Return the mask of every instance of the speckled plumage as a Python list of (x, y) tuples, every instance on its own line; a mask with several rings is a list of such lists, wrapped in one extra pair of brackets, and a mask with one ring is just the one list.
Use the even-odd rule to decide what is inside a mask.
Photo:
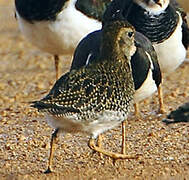
[[(100, 54), (96, 61), (90, 64), (88, 67), (84, 67), (78, 70), (72, 70), (61, 77), (56, 83), (48, 95), (40, 101), (36, 101), (33, 106), (39, 110), (47, 113), (54, 117), (63, 117), (69, 119), (73, 122), (84, 123), (84, 126), (90, 126), (90, 123), (96, 122), (100, 124), (101, 116), (113, 116), (112, 121), (117, 121), (116, 124), (122, 121), (126, 118), (131, 106), (134, 92), (134, 86), (130, 64), (130, 58), (133, 52), (134, 43), (133, 30), (131, 26), (124, 22), (114, 22), (114, 23), (106, 25), (103, 31), (103, 41)], [(96, 136), (97, 131), (91, 133)], [(106, 120), (108, 123), (111, 119)], [(104, 126), (106, 126), (106, 122), (104, 122)], [(65, 132), (68, 130), (63, 128)]]
[(118, 159), (120, 158), (125, 159), (125, 158), (130, 159), (137, 158), (138, 156), (129, 155), (111, 152), (105, 150), (100, 147), (101, 144), (95, 145), (95, 139), (102, 133), (117, 126), (126, 119), (133, 102), (134, 90), (134, 85), (131, 66), (130, 64), (131, 56), (135, 53), (136, 49), (134, 42), (134, 28), (128, 23), (124, 21), (117, 21), (115, 22), (107, 23), (102, 30), (102, 42), (99, 55), (95, 61), (88, 66), (76, 70), (72, 70), (64, 75), (59, 79), (46, 97), (39, 101), (34, 102), (32, 106), (45, 113), (47, 120), (47, 122), (55, 128), (55, 132), (51, 135), (51, 143), (50, 154), (48, 163), (48, 167), (45, 173), (49, 173), (52, 172), (52, 165), (54, 146), (58, 132), (64, 132), (75, 133), (81, 132), (90, 135), (89, 144), (88, 144), (91, 149), (104, 154), (110, 157)]
[[(149, 96), (157, 90), (157, 88), (161, 83), (161, 73), (156, 53), (151, 43), (145, 36), (138, 32), (136, 32), (135, 35), (135, 42), (136, 50), (135, 54), (131, 57), (131, 63), (132, 71), (136, 93), (137, 94), (135, 97), (136, 103), (137, 102)], [(84, 66), (88, 66), (89, 64), (97, 59), (98, 55), (100, 52), (101, 36), (102, 32), (100, 31), (96, 31), (91, 33), (84, 38), (82, 40), (77, 47), (75, 51), (74, 56), (71, 67), (71, 69), (76, 69), (80, 68)], [(146, 81), (146, 80), (149, 75), (149, 73), (153, 73), (151, 75), (151, 84), (148, 84), (148, 88), (147, 88), (142, 91), (138, 94), (138, 89), (142, 88), (143, 90), (143, 85)], [(145, 91), (145, 95), (143, 94)]]
[[(103, 110), (111, 110), (120, 111), (125, 110), (126, 115), (128, 105), (127, 103), (129, 95), (132, 91), (132, 80), (129, 76), (127, 64), (121, 64), (114, 61), (110, 62), (106, 61), (102, 63), (96, 63), (92, 65), (87, 68), (83, 68), (78, 71), (72, 71), (68, 73), (59, 79), (49, 94), (44, 99), (37, 103), (38, 109), (45, 108), (44, 111), (48, 112), (56, 116), (67, 116), (77, 114), (77, 120), (89, 121), (89, 120), (96, 116), (96, 113), (99, 113)], [(118, 66), (115, 69), (114, 66)]]

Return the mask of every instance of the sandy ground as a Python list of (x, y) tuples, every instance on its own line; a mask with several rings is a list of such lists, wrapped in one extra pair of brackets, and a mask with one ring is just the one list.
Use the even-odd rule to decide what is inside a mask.
[[(185, 123), (172, 124), (167, 126), (160, 121), (166, 116), (158, 113), (157, 94), (140, 104), (141, 116), (140, 118), (133, 117), (128, 119), (127, 130), (127, 154), (142, 154), (139, 160), (117, 160), (115, 163), (107, 157), (100, 158), (98, 153), (93, 153), (87, 145), (89, 137), (82, 134), (73, 135), (67, 134), (60, 136), (54, 158), (54, 173), (47, 175), (43, 173), (47, 166), (50, 137), (53, 129), (48, 126), (43, 118), (43, 115), (36, 112), (35, 109), (30, 108), (29, 102), (39, 99), (45, 95), (53, 85), (55, 79), (54, 64), (51, 56), (41, 52), (26, 41), (19, 31), (15, 20), (12, 6), (8, 4), (13, 1), (6, 1), (7, 3), (0, 1), (0, 23), (0, 122), (0, 179), (61, 179), (88, 179), (92, 180), (99, 179), (154, 179), (185, 180), (189, 179), (189, 124)], [(189, 63), (185, 62), (181, 67), (164, 80), (164, 89), (165, 103), (167, 112), (171, 111), (183, 103), (189, 101)], [(103, 146), (109, 150), (120, 151), (121, 145), (121, 128), (119, 127), (104, 134)], [(63, 72), (69, 71), (71, 57), (61, 57), (62, 61), (62, 68)]]

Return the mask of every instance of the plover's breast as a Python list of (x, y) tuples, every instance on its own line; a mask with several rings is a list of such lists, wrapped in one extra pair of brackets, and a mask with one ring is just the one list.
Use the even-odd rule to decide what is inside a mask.
[(91, 135), (96, 138), (98, 135), (104, 132), (117, 126), (123, 121), (127, 118), (127, 114), (129, 114), (122, 111), (106, 110), (103, 111), (94, 113), (93, 114), (90, 118), (83, 119), (79, 117), (77, 116), (79, 115), (60, 116), (61, 117), (55, 116), (50, 115), (52, 114), (46, 113), (46, 119), (50, 126), (52, 126), (54, 128), (59, 128), (62, 132), (73, 133), (77, 133), (79, 132), (86, 133), (89, 135)]

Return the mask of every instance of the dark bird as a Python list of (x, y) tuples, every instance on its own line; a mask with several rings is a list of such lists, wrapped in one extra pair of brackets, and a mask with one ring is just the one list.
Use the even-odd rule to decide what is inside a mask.
[[(135, 88), (134, 100), (135, 110), (135, 114), (138, 115), (138, 102), (152, 95), (157, 89), (161, 83), (161, 73), (160, 68), (158, 62), (156, 53), (151, 43), (145, 36), (138, 32), (136, 32), (134, 37), (135, 41), (136, 51), (131, 58), (131, 65)], [(97, 59), (100, 53), (101, 42), (102, 38), (102, 31), (100, 30), (91, 33), (81, 40), (75, 51), (71, 67), (72, 71), (74, 68), (75, 70), (79, 69), (83, 67), (87, 67)], [(122, 152), (126, 153), (124, 142), (125, 144), (125, 129), (124, 131), (125, 121), (122, 125)]]
[[(155, 92), (161, 83), (161, 73), (160, 68), (158, 62), (156, 53), (151, 43), (145, 36), (138, 32), (136, 32), (135, 35), (135, 42), (136, 50), (135, 54), (131, 57), (131, 63), (132, 71), (135, 87), (136, 92), (135, 93), (135, 102), (138, 102), (148, 97)], [(76, 49), (73, 58), (71, 69), (79, 69), (82, 67), (87, 67), (87, 66), (98, 58), (100, 52), (100, 48), (102, 32), (100, 29), (99, 31), (95, 31), (91, 33), (81, 40)]]
[[(186, 51), (189, 44), (189, 30), (188, 26), (186, 22), (186, 14), (179, 8), (178, 3), (174, 0), (168, 1), (170, 0), (114, 0), (108, 7), (104, 14), (104, 20), (105, 22), (115, 15), (116, 12), (121, 11), (126, 21), (130, 22), (135, 28), (139, 32), (143, 34), (152, 42), (155, 49), (156, 50), (161, 71), (163, 74), (167, 75), (172, 72), (185, 60), (186, 56)], [(163, 101), (160, 105), (160, 111), (164, 112)], [(159, 93), (159, 98), (163, 100), (161, 87)]]
[(82, 67), (76, 70), (72, 70), (61, 77), (55, 84), (47, 96), (40, 100), (35, 102), (32, 106), (36, 108), (41, 112), (45, 113), (47, 120), (54, 129), (55, 127), (55, 131), (52, 135), (51, 144), (51, 148), (47, 173), (51, 172), (54, 146), (58, 132), (71, 133), (81, 132), (90, 135), (89, 147), (96, 151), (116, 159), (119, 158), (136, 158), (136, 155), (128, 155), (110, 152), (103, 149), (95, 145), (95, 139), (102, 133), (117, 126), (126, 119), (133, 103), (134, 89), (134, 85), (130, 60), (136, 49), (134, 41), (134, 29), (131, 25), (124, 21), (114, 21), (106, 24), (102, 30), (102, 41), (100, 51), (98, 58), (86, 67)]
[(185, 122), (189, 122), (189, 103), (186, 103), (180, 106), (175, 110), (171, 111), (169, 115), (167, 115), (167, 119), (164, 119), (163, 122), (167, 124), (167, 125), (173, 123)]
[(106, 8), (107, 4), (109, 4), (110, 0), (51, 0), (15, 0), (16, 13), (16, 17), (18, 21), (19, 27), (23, 35), (34, 45), (43, 51), (50, 53), (54, 55), (56, 74), (56, 80), (59, 76), (59, 55), (72, 55), (76, 46), (83, 37), (92, 31), (97, 30), (101, 28), (101, 22), (102, 16)]

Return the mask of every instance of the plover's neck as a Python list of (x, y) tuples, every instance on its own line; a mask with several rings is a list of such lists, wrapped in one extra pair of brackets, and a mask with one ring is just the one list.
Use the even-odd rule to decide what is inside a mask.
[[(136, 51), (136, 47), (134, 45), (129, 47), (125, 49), (126, 53), (123, 52), (120, 48), (117, 42), (115, 41), (116, 42), (111, 41), (114, 43), (106, 42), (102, 42), (100, 49), (100, 59), (104, 59), (110, 61), (111, 61), (117, 64), (117, 63), (120, 64), (118, 63), (122, 64), (125, 60), (126, 61), (130, 64), (131, 57), (134, 53)], [(122, 60), (123, 58), (124, 60), (124, 61)]]

